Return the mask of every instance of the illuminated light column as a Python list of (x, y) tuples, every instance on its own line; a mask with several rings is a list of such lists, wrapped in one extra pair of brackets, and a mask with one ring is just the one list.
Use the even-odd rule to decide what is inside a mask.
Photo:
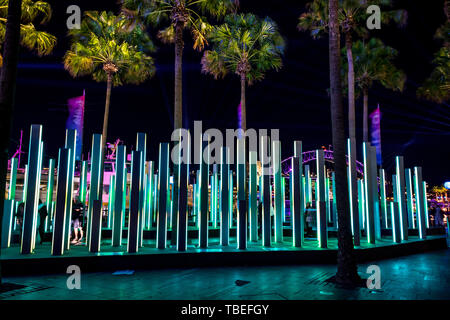
[(379, 170), (380, 180), (380, 195), (381, 201), (380, 199), (381, 206), (381, 210), (382, 224), (385, 229), (388, 229), (388, 211), (389, 209), (387, 205), (386, 194), (386, 185), (385, 172), (384, 168)]
[(10, 199), (5, 199), (4, 201), (3, 216), (1, 223), (2, 232), (1, 243), (1, 248), (8, 248), (10, 247), (10, 243), (12, 231), (13, 226), (14, 226), (13, 222), (13, 218), (15, 211), (15, 201)]
[(221, 200), (221, 205), (220, 212), (221, 210), (220, 219), (220, 244), (223, 246), (227, 246), (229, 243), (229, 226), (230, 222), (229, 217), (229, 207), (233, 204), (230, 202), (229, 191), (229, 165), (230, 151), (228, 147), (221, 147), (221, 168), (220, 166), (221, 173), (221, 182), (220, 186)]
[[(203, 153), (206, 148), (210, 148), (209, 147), (208, 141), (201, 141), (202, 148), (200, 150), (200, 157), (201, 161), (200, 168), (200, 198), (199, 202), (200, 206), (199, 219), (199, 248), (207, 248), (208, 244), (208, 207), (209, 209), (208, 200), (208, 195), (209, 173), (209, 168), (208, 159), (204, 159)], [(209, 155), (209, 149), (205, 153)]]
[(28, 177), (28, 166), (29, 165), (25, 164), (24, 169), (24, 186), (22, 194), (22, 201), (25, 202), (26, 202), (26, 195), (28, 187), (27, 185)]
[(316, 189), (316, 197), (317, 219), (317, 236), (320, 248), (327, 248), (327, 219), (326, 215), (325, 192), (325, 174), (324, 151), (321, 149), (316, 150), (316, 166), (317, 170)]
[(71, 150), (66, 148), (62, 149), (60, 147), (58, 157), (57, 186), (56, 200), (55, 201), (56, 205), (53, 223), (52, 247), (51, 252), (52, 255), (60, 255), (64, 254), (65, 244), (64, 240), (66, 215), (67, 199), (66, 195), (68, 188), (69, 166)]
[(302, 177), (301, 173), (302, 169), (302, 162), (300, 157), (296, 156), (291, 158), (292, 178), (292, 187), (291, 216), (293, 228), (293, 247), (302, 247), (304, 242), (304, 213), (302, 209), (302, 185), (301, 181)]
[(71, 149), (69, 167), (68, 186), (67, 195), (66, 193), (67, 199), (66, 214), (65, 241), (67, 250), (71, 249), (70, 248), (70, 230), (72, 210), (73, 199), (74, 187), (74, 175), (75, 167), (76, 145), (76, 134), (77, 136), (76, 130), (72, 129), (67, 129), (66, 131), (65, 144), (65, 148)]
[[(8, 200), (15, 200), (16, 190), (17, 171), (18, 165), (18, 159), (14, 157), (14, 158), (11, 159), (11, 161), (10, 178), (9, 183)], [(50, 164), (52, 160), (53, 159), (50, 159)]]
[(229, 226), (230, 228), (233, 227), (233, 222), (234, 204), (234, 185), (233, 172), (231, 169), (229, 172)]
[(426, 239), (426, 235), (425, 206), (423, 199), (423, 190), (422, 171), (422, 167), (414, 167), (414, 184), (415, 188), (416, 206), (416, 216), (420, 239)]
[(302, 208), (302, 212), (305, 212), (306, 210), (307, 201), (306, 194), (306, 179), (304, 175), (302, 178)]
[[(92, 231), (93, 205), (94, 200), (101, 200), (103, 191), (100, 185), (101, 172), (102, 146), (102, 134), (94, 134), (92, 138), (91, 158), (90, 179), (89, 201), (88, 204), (87, 227), (87, 244), (90, 248), (91, 235)], [(101, 211), (95, 213), (101, 215)]]
[(84, 206), (86, 202), (87, 188), (87, 179), (88, 165), (88, 161), (82, 161), (81, 166), (80, 178), (79, 197), (80, 201), (83, 203), (83, 207)]
[[(338, 226), (337, 210), (336, 193), (336, 188), (335, 177), (335, 173), (333, 170), (331, 179), (332, 183), (332, 189), (333, 199), (332, 203), (333, 225), (336, 229)], [(360, 228), (358, 228), (357, 231), (360, 239)]]
[(158, 174), (155, 173), (153, 177), (153, 200), (154, 198), (153, 207), (152, 220), (152, 224), (156, 226), (157, 217), (158, 201), (159, 197), (158, 184)]
[(330, 178), (326, 176), (325, 177), (325, 195), (326, 209), (327, 223), (328, 223), (332, 222), (331, 212), (330, 201), (330, 197), (329, 193), (330, 187)]
[(261, 163), (263, 167), (262, 174), (262, 181), (261, 190), (262, 200), (261, 198), (263, 204), (262, 209), (262, 245), (266, 247), (270, 247), (271, 243), (271, 194), (270, 171), (270, 162), (264, 160), (270, 157), (270, 138), (267, 136), (261, 136), (260, 141), (260, 157)]
[(154, 178), (153, 180), (154, 172), (154, 163), (153, 161), (149, 161), (148, 165), (147, 182), (147, 191), (146, 189), (147, 197), (147, 213), (146, 220), (145, 224), (146, 228), (150, 230), (152, 226), (152, 222), (153, 206), (155, 205), (154, 190)]
[(423, 181), (423, 198), (424, 210), (425, 214), (424, 215), (426, 224), (426, 228), (429, 228), (429, 220), (428, 209), (427, 192), (427, 188), (426, 183), (427, 182)]
[(142, 248), (143, 235), (143, 231), (145, 222), (144, 209), (144, 194), (145, 190), (144, 185), (145, 170), (146, 152), (147, 138), (147, 134), (142, 132), (137, 134), (136, 147), (136, 151), (142, 152), (142, 157), (139, 180), (140, 180), (139, 209), (138, 232), (138, 245)]
[(112, 218), (114, 214), (114, 206), (115, 200), (114, 202), (115, 194), (115, 175), (111, 175), (110, 178), (109, 190), (108, 199), (109, 200), (108, 205), (108, 211), (107, 224), (108, 228), (111, 228), (112, 222)]
[(357, 183), (356, 162), (356, 143), (355, 139), (350, 140), (350, 137), (347, 141), (347, 145), (348, 165), (347, 167), (348, 171), (348, 183), (349, 199), (349, 203), (351, 223), (352, 233), (354, 237), (354, 244), (359, 247), (360, 243), (360, 226), (358, 206), (358, 187)]
[(376, 147), (370, 146), (370, 153), (371, 159), (370, 164), (371, 178), (373, 197), (373, 205), (375, 234), (376, 240), (381, 240), (381, 230), (380, 207), (380, 202), (378, 190), (377, 169), (377, 164)]
[[(288, 178), (289, 184), (289, 194), (290, 212), (290, 220), (289, 224), (292, 231), (293, 229), (293, 213), (292, 209), (293, 197), (293, 189), (292, 191), (293, 178), (292, 167), (289, 173), (288, 172), (289, 176)], [(292, 162), (291, 160), (291, 164), (292, 166)]]
[(312, 203), (312, 187), (310, 171), (310, 167), (309, 165), (305, 165), (305, 174), (306, 192), (306, 202), (308, 203)]
[(29, 148), (28, 157), (28, 170), (26, 180), (25, 198), (26, 197), (24, 208), (23, 226), (21, 246), (21, 254), (29, 254), (33, 252), (36, 235), (36, 224), (40, 184), (40, 176), (41, 150), (42, 125), (32, 125), (31, 127)]
[(400, 224), (401, 226), (400, 217), (399, 206), (398, 202), (394, 201), (395, 202), (390, 202), (391, 219), (392, 227), (393, 242), (396, 243), (400, 243), (401, 241), (401, 231)]
[(246, 198), (246, 155), (245, 150), (246, 146), (245, 142), (245, 138), (238, 138), (237, 141), (237, 200), (245, 200)]
[(159, 150), (159, 159), (158, 182), (158, 200), (157, 223), (157, 233), (156, 240), (157, 238), (156, 248), (161, 249), (166, 249), (167, 233), (167, 202), (169, 183), (169, 143), (160, 143)]
[(358, 185), (359, 193), (358, 191), (359, 198), (358, 204), (359, 210), (359, 217), (361, 222), (360, 229), (361, 230), (365, 229), (365, 223), (366, 221), (365, 216), (366, 218), (365, 209), (366, 209), (365, 202), (365, 195), (364, 188), (365, 184), (363, 179), (362, 179), (358, 181)]
[[(140, 200), (141, 190), (142, 173), (143, 151), (132, 151), (131, 177), (130, 198), (130, 208), (129, 213), (128, 232), (128, 236), (127, 253), (137, 253), (140, 246), (139, 240), (141, 229), (140, 221), (142, 221), (140, 217), (141, 213), (141, 204)], [(159, 245), (159, 235), (157, 235), (158, 243), (158, 248), (160, 248)], [(166, 230), (163, 230), (163, 234), (166, 235)], [(168, 161), (163, 162), (168, 165)], [(164, 248), (165, 246), (165, 240), (164, 242)], [(161, 218), (158, 216), (159, 220)], [(160, 231), (158, 227), (158, 232)], [(167, 149), (168, 152), (168, 146)]]
[(193, 185), (192, 199), (193, 203), (193, 210), (192, 208), (193, 214), (193, 222), (197, 225), (197, 206), (197, 185), (195, 182)]
[(55, 160), (54, 159), (49, 159), (48, 173), (47, 178), (47, 185), (46, 202), (47, 216), (45, 220), (45, 230), (46, 232), (50, 230), (51, 220), (52, 222), (53, 216), (53, 204), (52, 206), (53, 200), (54, 176), (55, 162)]
[(409, 228), (414, 229), (416, 228), (416, 226), (414, 218), (414, 208), (413, 193), (413, 189), (412, 178), (411, 169), (406, 169), (405, 172), (405, 182), (406, 186), (407, 202), (408, 220), (408, 224)]
[(396, 156), (396, 166), (397, 186), (396, 184), (397, 189), (398, 203), (400, 216), (400, 220), (401, 240), (408, 240), (408, 220), (406, 204), (405, 193), (405, 178), (404, 161), (403, 156)]
[(126, 161), (126, 146), (122, 145), (117, 146), (116, 162), (115, 167), (116, 171), (115, 188), (114, 207), (114, 211), (112, 223), (112, 246), (117, 247), (121, 246), (122, 242), (122, 230), (125, 213), (126, 199), (127, 178)]
[(275, 242), (280, 243), (283, 241), (283, 237), (282, 204), (282, 190), (281, 167), (281, 150), (280, 141), (272, 141), (272, 154), (273, 168), (274, 190), (274, 212)]
[(93, 200), (92, 207), (91, 231), (91, 239), (89, 245), (89, 252), (96, 253), (100, 252), (101, 240), (102, 217), (102, 200)]
[(247, 247), (247, 201), (245, 200), (238, 200), (237, 203), (238, 204), (237, 211), (237, 249), (241, 250), (245, 250)]
[(367, 239), (368, 243), (373, 244), (375, 243), (375, 232), (374, 209), (374, 202), (375, 202), (373, 189), (374, 185), (371, 167), (371, 155), (370, 144), (364, 141), (363, 146), (364, 170), (364, 189), (365, 201), (366, 223), (366, 231)]
[(218, 224), (218, 173), (218, 165), (214, 163), (213, 167), (212, 186), (212, 193), (211, 200), (213, 223), (214, 228), (217, 228)]
[[(178, 238), (177, 234), (178, 230), (178, 222), (177, 218), (179, 209), (179, 186), (178, 182), (179, 178), (179, 165), (174, 162), (173, 169), (173, 179), (172, 190), (171, 213), (171, 245), (177, 246), (177, 240)], [(179, 142), (175, 142), (175, 146)], [(180, 150), (179, 148), (176, 149)]]
[(281, 201), (282, 207), (282, 226), (283, 228), (283, 223), (286, 222), (286, 211), (285, 204), (286, 200), (285, 193), (285, 177), (281, 177), (281, 195), (282, 203)]
[[(179, 163), (177, 166), (179, 171), (177, 176), (179, 181), (177, 181), (179, 193), (178, 202), (179, 202), (177, 216), (177, 251), (186, 251), (187, 247), (188, 211), (187, 209), (188, 205), (188, 199), (189, 177), (189, 163), (184, 163), (180, 153), (179, 158)], [(190, 159), (190, 145), (187, 150), (188, 154), (187, 159)]]
[(258, 217), (257, 194), (258, 193), (257, 186), (257, 152), (251, 150), (249, 153), (249, 207), (250, 229), (250, 241), (258, 241)]

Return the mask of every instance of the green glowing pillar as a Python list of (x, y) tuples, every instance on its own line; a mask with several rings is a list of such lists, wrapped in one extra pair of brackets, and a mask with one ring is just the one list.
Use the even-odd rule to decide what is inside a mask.
[(10, 178), (9, 183), (8, 200), (15, 200), (16, 190), (17, 171), (18, 165), (18, 159), (16, 158), (12, 158), (11, 161)]
[[(302, 206), (302, 196), (303, 190), (301, 181), (302, 177), (301, 170), (302, 172), (301, 150), (300, 152), (300, 156), (295, 156), (291, 158), (291, 163), (292, 173), (291, 180), (292, 178), (291, 216), (293, 228), (293, 247), (302, 247), (304, 242), (304, 212)], [(301, 143), (300, 146), (301, 149)]]
[(158, 182), (158, 201), (157, 224), (157, 242), (156, 247), (159, 249), (165, 249), (167, 240), (167, 200), (169, 189), (169, 143), (160, 143), (159, 150), (159, 159)]
[(114, 214), (114, 206), (115, 200), (114, 202), (115, 194), (115, 175), (111, 175), (110, 178), (109, 190), (108, 199), (108, 211), (107, 224), (108, 228), (111, 228), (112, 224), (112, 218)]
[(228, 147), (222, 147), (221, 150), (221, 168), (220, 166), (221, 178), (220, 190), (221, 196), (221, 206), (220, 213), (221, 211), (220, 220), (220, 244), (223, 246), (227, 246), (229, 243), (229, 226), (230, 222), (229, 217), (229, 208), (232, 203), (230, 203), (229, 190), (229, 165), (230, 151)]
[[(335, 173), (335, 172), (333, 170), (332, 175), (332, 191), (333, 199), (332, 203), (333, 221), (333, 225), (336, 229), (338, 226), (337, 212), (336, 193)], [(360, 238), (360, 228), (358, 227), (359, 228), (355, 228), (354, 232), (355, 232), (359, 240)], [(356, 237), (355, 236), (354, 241), (355, 245), (359, 245), (359, 242), (355, 241)], [(359, 215), (359, 210), (358, 213)]]
[(371, 162), (370, 160), (371, 179), (373, 196), (374, 218), (375, 235), (376, 239), (381, 240), (381, 230), (380, 207), (380, 202), (378, 190), (377, 163), (376, 151), (376, 147), (371, 146), (370, 148)]
[[(94, 201), (98, 200), (102, 201), (102, 187), (100, 184), (101, 173), (102, 147), (102, 134), (94, 134), (92, 138), (91, 158), (90, 179), (89, 201), (88, 204), (87, 227), (87, 244), (89, 248), (91, 247), (92, 229), (92, 221), (94, 213), (100, 216), (100, 222), (102, 212), (94, 212), (93, 209)], [(97, 221), (99, 219), (96, 217)]]
[(70, 156), (71, 150), (66, 148), (63, 149), (59, 148), (58, 161), (57, 186), (55, 213), (53, 222), (52, 247), (51, 253), (58, 256), (63, 254), (65, 249), (65, 236), (66, 231), (65, 228), (67, 199), (66, 195), (68, 188)]
[[(208, 218), (208, 207), (209, 209), (208, 200), (208, 195), (209, 173), (209, 166), (208, 159), (204, 159), (203, 154), (204, 150), (209, 147), (208, 141), (202, 141), (202, 145), (200, 157), (201, 161), (200, 168), (200, 198), (199, 205), (200, 203), (199, 228), (199, 248), (207, 248), (208, 244), (208, 227), (209, 223)], [(210, 153), (206, 150), (207, 154)]]
[(50, 230), (51, 220), (52, 222), (53, 216), (53, 198), (54, 178), (55, 160), (53, 159), (49, 159), (48, 173), (47, 182), (46, 205), (47, 212), (47, 216), (45, 220), (45, 230), (46, 232)]
[(365, 229), (365, 221), (366, 223), (365, 215), (366, 217), (365, 210), (366, 209), (365, 202), (365, 195), (364, 188), (365, 184), (363, 179), (362, 179), (358, 181), (358, 193), (359, 197), (358, 198), (359, 218), (361, 222), (360, 229), (361, 230)]
[[(330, 178), (326, 176), (325, 177), (325, 193), (326, 209), (327, 223), (333, 223), (331, 214), (330, 193), (329, 194), (330, 187)], [(327, 175), (326, 173), (325, 175)]]
[(285, 221), (286, 222), (286, 209), (285, 202), (286, 204), (285, 190), (285, 186), (286, 180), (285, 182), (285, 177), (281, 177), (281, 186), (282, 210), (282, 227)]
[(217, 228), (218, 224), (217, 210), (218, 198), (217, 200), (218, 190), (218, 168), (217, 164), (213, 164), (213, 174), (211, 177), (211, 213), (213, 225), (214, 228)]
[(271, 197), (270, 168), (270, 162), (264, 160), (268, 157), (270, 157), (270, 138), (267, 136), (261, 136), (260, 141), (260, 149), (262, 169), (262, 183), (260, 188), (262, 197), (261, 202), (262, 200), (262, 245), (266, 247), (271, 247)]
[(363, 146), (364, 170), (364, 186), (365, 200), (366, 222), (366, 232), (368, 243), (373, 244), (375, 243), (375, 225), (374, 212), (375, 210), (374, 205), (375, 201), (373, 188), (376, 183), (372, 174), (372, 168), (371, 161), (372, 161), (370, 144), (364, 141)]
[(14, 225), (13, 223), (13, 219), (15, 210), (15, 201), (10, 199), (5, 199), (4, 201), (3, 216), (1, 223), (2, 232), (1, 243), (1, 248), (9, 248), (10, 246), (11, 237), (12, 231)]
[(416, 202), (416, 216), (420, 239), (426, 239), (426, 222), (425, 215), (427, 215), (426, 208), (423, 195), (424, 194), (422, 176), (422, 167), (414, 167), (414, 182)]
[(407, 201), (408, 221), (408, 227), (412, 229), (416, 229), (416, 226), (414, 218), (414, 210), (413, 191), (413, 187), (411, 169), (406, 169), (405, 172), (405, 181), (406, 187)]
[[(171, 213), (171, 245), (178, 247), (177, 246), (177, 242), (178, 238), (177, 234), (178, 230), (178, 221), (176, 217), (178, 216), (180, 208), (179, 207), (179, 176), (178, 178), (179, 172), (179, 165), (174, 162), (173, 169), (173, 179), (172, 190)], [(177, 144), (182, 142), (175, 142), (175, 145), (178, 151), (178, 158), (179, 156), (180, 150), (177, 145)]]
[(231, 169), (229, 172), (229, 224), (230, 228), (233, 227), (233, 222), (234, 204), (234, 185), (233, 172)]
[(423, 194), (424, 212), (425, 212), (424, 217), (425, 215), (426, 228), (429, 228), (429, 220), (428, 209), (427, 192), (427, 188), (426, 183), (427, 182), (423, 181)]
[(380, 180), (380, 194), (381, 212), (382, 224), (383, 228), (388, 229), (388, 211), (389, 209), (387, 205), (386, 194), (386, 185), (385, 172), (384, 168), (379, 170)]
[(144, 211), (144, 194), (145, 190), (144, 185), (145, 170), (146, 152), (147, 138), (147, 134), (142, 132), (137, 134), (136, 147), (136, 151), (142, 152), (142, 159), (140, 171), (140, 175), (139, 180), (140, 180), (139, 209), (138, 232), (138, 243), (139, 247), (142, 247), (143, 235), (143, 231), (145, 222)]
[(198, 199), (197, 194), (197, 185), (195, 182), (193, 185), (193, 191), (192, 195), (193, 207), (192, 212), (193, 210), (193, 220), (194, 224), (198, 227), (197, 224), (197, 206), (198, 208), (197, 199)]
[(283, 225), (282, 214), (283, 216), (282, 207), (282, 190), (281, 167), (281, 141), (273, 141), (272, 150), (273, 171), (274, 187), (274, 195), (275, 215), (274, 219), (275, 235), (275, 242), (280, 243), (283, 241)]
[(245, 138), (238, 138), (237, 141), (237, 200), (245, 200), (246, 198), (246, 155), (245, 150), (246, 146), (245, 142)]
[[(187, 164), (182, 160), (182, 156), (180, 152), (179, 157), (179, 164), (177, 165), (178, 171), (178, 175), (177, 173), (178, 180), (174, 183), (178, 184), (179, 195), (178, 198), (178, 208), (176, 220), (177, 220), (177, 251), (185, 251), (187, 248), (188, 207), (188, 199), (189, 177), (189, 160)], [(184, 150), (187, 154), (187, 159), (190, 159), (190, 146), (188, 146), (188, 150)]]
[(71, 149), (70, 156), (71, 156), (69, 164), (68, 188), (66, 196), (67, 196), (66, 216), (65, 237), (65, 242), (67, 250), (71, 249), (70, 248), (70, 230), (72, 209), (74, 188), (74, 179), (76, 148), (76, 134), (77, 136), (76, 130), (68, 129), (66, 130), (65, 147)]
[(348, 169), (348, 175), (347, 173), (348, 180), (349, 202), (351, 222), (352, 233), (354, 237), (354, 244), (359, 247), (360, 243), (360, 231), (359, 233), (360, 225), (358, 207), (358, 198), (356, 164), (356, 140), (348, 138), (347, 141)]
[(140, 246), (141, 221), (142, 221), (140, 217), (141, 213), (141, 204), (142, 184), (141, 186), (142, 178), (142, 171), (143, 155), (143, 151), (132, 151), (132, 160), (130, 196), (130, 208), (129, 213), (128, 234), (127, 253), (137, 253)]
[(147, 197), (147, 204), (146, 227), (149, 231), (150, 230), (152, 226), (153, 218), (152, 220), (153, 208), (154, 207), (156, 200), (155, 202), (154, 187), (155, 189), (154, 182), (154, 163), (153, 161), (149, 161), (148, 165), (147, 182), (147, 188), (146, 192), (147, 194), (146, 199)]
[(317, 221), (317, 236), (320, 248), (327, 248), (327, 223), (325, 197), (326, 188), (325, 181), (325, 174), (324, 151), (321, 149), (316, 150), (316, 166), (317, 170), (316, 189), (317, 190), (316, 195)]
[(309, 165), (305, 165), (305, 174), (306, 192), (306, 199), (307, 203), (312, 203), (312, 184), (310, 171), (310, 167)]
[(80, 180), (80, 185), (79, 198), (81, 202), (82, 202), (84, 206), (86, 202), (87, 188), (87, 179), (88, 165), (88, 161), (82, 161), (81, 165)]
[(247, 201), (245, 200), (238, 200), (237, 203), (237, 249), (240, 250), (245, 250), (247, 247)]
[(26, 195), (28, 187), (27, 185), (28, 177), (28, 166), (29, 165), (25, 164), (24, 169), (24, 185), (22, 195), (22, 202), (26, 202)]
[(250, 237), (250, 241), (258, 241), (258, 212), (257, 197), (258, 193), (257, 186), (257, 152), (251, 150), (249, 153), (249, 203)]
[(400, 217), (400, 221), (401, 239), (406, 241), (408, 238), (408, 220), (406, 204), (405, 193), (405, 177), (404, 160), (402, 156), (396, 156), (396, 168), (397, 186), (396, 184), (397, 189), (398, 203)]
[(114, 192), (115, 190), (114, 205), (112, 225), (112, 246), (117, 247), (121, 246), (122, 242), (122, 231), (124, 218), (125, 214), (126, 200), (127, 178), (126, 159), (126, 146), (122, 145), (117, 146), (116, 162), (115, 166), (116, 172), (115, 185)]
[(303, 194), (302, 201), (302, 212), (305, 212), (306, 210), (307, 201), (306, 194), (306, 178), (304, 175), (302, 178), (302, 196)]
[(37, 222), (37, 214), (39, 195), (39, 190), (41, 174), (42, 150), (42, 145), (41, 141), (42, 135), (42, 125), (32, 125), (31, 128), (28, 156), (28, 170), (26, 180), (25, 198), (26, 197), (24, 208), (23, 229), (22, 233), (21, 252), (23, 254), (29, 254), (33, 252), (35, 245)]
[(394, 201), (395, 202), (390, 202), (391, 219), (392, 227), (393, 242), (396, 243), (400, 243), (401, 241), (401, 230), (400, 225), (401, 227), (400, 217), (399, 206), (398, 202)]

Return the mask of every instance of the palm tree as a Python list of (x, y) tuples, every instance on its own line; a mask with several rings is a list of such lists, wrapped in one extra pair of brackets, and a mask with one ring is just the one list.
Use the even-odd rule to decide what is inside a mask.
[[(378, 5), (387, 8), (392, 7), (393, 0), (374, 0), (369, 3), (365, 0), (339, 0), (338, 17), (339, 30), (345, 35), (345, 51), (347, 58), (347, 65), (348, 101), (349, 109), (348, 118), (350, 139), (356, 141), (355, 118), (355, 85), (354, 64), (352, 52), (353, 38), (355, 36), (366, 39), (369, 35), (369, 31), (366, 25), (367, 15), (366, 10), (369, 5)], [(312, 36), (316, 38), (323, 36), (328, 30), (328, 0), (315, 0), (307, 5), (307, 11), (301, 15), (299, 19), (298, 28), (303, 31), (310, 31)], [(393, 21), (401, 25), (406, 24), (407, 15), (405, 10), (383, 10), (381, 17), (381, 22), (385, 24)]]
[(265, 73), (271, 69), (279, 70), (282, 66), (282, 56), (284, 49), (284, 42), (274, 21), (267, 17), (262, 19), (252, 14), (233, 14), (225, 16), (225, 23), (214, 28), (209, 38), (213, 47), (205, 52), (202, 59), (202, 71), (213, 75), (216, 79), (224, 77), (229, 72), (233, 73), (239, 76), (241, 88), (242, 129), (246, 131), (246, 85), (264, 79)]
[(122, 11), (129, 17), (131, 26), (142, 25), (163, 26), (164, 28), (158, 32), (158, 37), (165, 43), (175, 43), (175, 85), (174, 108), (174, 129), (182, 128), (182, 58), (184, 46), (183, 31), (186, 29), (191, 32), (194, 42), (193, 48), (197, 50), (201, 51), (207, 43), (206, 36), (213, 28), (201, 14), (207, 14), (215, 18), (220, 18), (230, 12), (235, 10), (238, 2), (237, 0), (121, 0), (122, 4)]
[[(386, 88), (396, 91), (403, 91), (406, 79), (406, 75), (394, 65), (393, 61), (397, 55), (397, 51), (389, 46), (385, 46), (381, 40), (373, 38), (366, 42), (362, 41), (358, 41), (353, 44), (352, 53), (356, 62), (355, 67), (355, 79), (358, 89), (362, 92), (363, 98), (363, 133), (364, 141), (368, 141), (368, 103), (369, 91), (374, 82), (378, 82)], [(346, 66), (344, 61), (344, 70)]]
[(417, 92), (419, 96), (431, 101), (438, 103), (442, 103), (446, 101), (450, 100), (450, 25), (450, 1), (445, 1), (444, 6), (444, 11), (447, 19), (444, 25), (437, 30), (435, 37), (437, 39), (443, 40), (444, 43), (442, 48), (436, 53), (433, 62), (435, 68), (431, 73), (431, 75), (425, 81), (422, 87), (419, 88)]
[[(3, 221), (3, 210), (4, 206), (8, 156), (9, 142), (14, 104), (17, 69), (20, 40), (20, 28), (21, 6), (22, 4), (20, 0), (13, 0), (8, 3), (7, 20), (4, 39), (3, 56), (6, 58), (3, 66), (0, 70), (0, 113), (2, 116), (0, 122), (0, 134), (2, 138), (0, 140), (0, 221)], [(1, 262), (0, 259), (0, 287), (2, 283)], [(0, 228), (0, 236), (1, 238), (2, 228)], [(1, 246), (0, 248), (0, 256), (1, 254)]]
[[(49, 21), (52, 15), (51, 7), (49, 3), (42, 1), (26, 0), (22, 0), (22, 14), (20, 22), (20, 44), (25, 47), (35, 52), (40, 56), (47, 55), (51, 53), (56, 44), (56, 37), (44, 31), (37, 30), (34, 24), (44, 24)], [(0, 0), (0, 50), (5, 40), (5, 28), (7, 20), (7, 11), (9, 0)], [(2, 66), (3, 58), (0, 53), (0, 67)]]
[(329, 28), (329, 48), (330, 82), (331, 114), (333, 150), (335, 162), (334, 167), (335, 172), (336, 194), (336, 200), (339, 226), (338, 231), (338, 241), (337, 272), (335, 277), (336, 283), (353, 285), (359, 282), (360, 278), (357, 272), (357, 267), (354, 252), (350, 222), (349, 207), (349, 201), (347, 183), (347, 175), (345, 155), (346, 146), (345, 131), (344, 111), (342, 103), (342, 91), (340, 75), (340, 36), (338, 14), (339, 5), (338, 0), (329, 0), (329, 15), (327, 20)]
[(107, 136), (111, 90), (113, 86), (119, 86), (125, 83), (140, 84), (153, 75), (155, 71), (153, 58), (146, 53), (155, 51), (154, 45), (144, 30), (139, 27), (129, 30), (123, 15), (117, 16), (110, 12), (86, 11), (80, 29), (73, 29), (69, 33), (72, 39), (71, 47), (64, 56), (64, 65), (73, 77), (91, 75), (95, 81), (107, 83), (107, 87), (102, 134), (103, 150), (105, 147)]

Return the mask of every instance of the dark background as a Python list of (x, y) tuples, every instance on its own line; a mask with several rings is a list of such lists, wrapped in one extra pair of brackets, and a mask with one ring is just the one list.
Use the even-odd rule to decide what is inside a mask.
[[(407, 26), (400, 29), (393, 26), (384, 26), (373, 34), (400, 52), (396, 64), (406, 72), (408, 79), (404, 93), (396, 93), (375, 85), (369, 95), (370, 112), (379, 104), (383, 115), (381, 124), (383, 165), (391, 175), (394, 170), (394, 155), (404, 155), (406, 167), (423, 166), (424, 181), (439, 185), (450, 179), (450, 146), (448, 142), (450, 130), (450, 112), (448, 104), (439, 105), (415, 98), (415, 92), (433, 68), (431, 62), (441, 43), (433, 38), (436, 30), (444, 21), (443, 0), (421, 1), (402, 0), (395, 3), (397, 7), (407, 9), (409, 16)], [(261, 16), (269, 16), (277, 22), (281, 33), (286, 38), (286, 49), (283, 69), (278, 72), (269, 72), (265, 80), (250, 87), (247, 92), (248, 128), (278, 128), (283, 145), (283, 158), (292, 155), (292, 140), (303, 140), (304, 151), (331, 145), (331, 129), (328, 90), (329, 84), (328, 53), (328, 39), (313, 40), (308, 33), (298, 32), (296, 27), (299, 15), (305, 10), (305, 1), (281, 0), (241, 0), (241, 12), (252, 12)], [(63, 67), (62, 58), (69, 45), (66, 26), (66, 7), (77, 3), (83, 10), (111, 10), (117, 13), (119, 7), (114, 0), (76, 1), (50, 1), (53, 8), (53, 19), (45, 26), (41, 27), (57, 36), (58, 44), (51, 56), (39, 57), (22, 48), (19, 70), (11, 155), (16, 149), (22, 128), (24, 132), (24, 148), (28, 147), (29, 128), (31, 124), (43, 124), (45, 157), (57, 157), (58, 148), (64, 146), (65, 124), (67, 116), (67, 99), (81, 94), (86, 89), (85, 127), (83, 149), (86, 158), (93, 133), (101, 133), (106, 89), (106, 83), (96, 83), (88, 77), (73, 79)], [(157, 159), (158, 142), (170, 140), (173, 114), (174, 50), (173, 45), (164, 45), (154, 37), (157, 30), (150, 30), (160, 51), (154, 54), (157, 68), (156, 76), (139, 86), (114, 87), (112, 94), (108, 140), (112, 143), (117, 138), (124, 140), (129, 149), (135, 144), (137, 131), (148, 133), (148, 159)], [(183, 102), (185, 125), (193, 130), (193, 120), (202, 120), (204, 130), (211, 127), (222, 129), (236, 128), (240, 89), (237, 75), (228, 75), (225, 80), (215, 80), (210, 76), (201, 74), (200, 65), (201, 54), (193, 50), (190, 34), (186, 31), (183, 76)], [(357, 100), (357, 132), (358, 144), (362, 139), (362, 99)]]

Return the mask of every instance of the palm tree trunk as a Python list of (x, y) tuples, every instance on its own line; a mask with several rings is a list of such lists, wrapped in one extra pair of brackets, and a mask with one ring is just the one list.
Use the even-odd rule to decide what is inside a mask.
[(241, 75), (241, 81), (240, 79), (241, 85), (241, 128), (244, 132), (245, 131), (247, 130), (246, 119), (246, 77), (245, 75)]
[(177, 23), (175, 27), (175, 86), (174, 109), (174, 129), (183, 128), (182, 105), (182, 58), (184, 45), (183, 36), (183, 27), (182, 23)]
[(365, 89), (363, 91), (363, 140), (364, 142), (368, 142), (369, 141), (368, 138), (368, 91), (369, 90)]
[[(0, 225), (3, 218), (4, 199), (6, 183), (7, 167), (12, 118), (14, 107), (15, 94), (20, 38), (20, 25), (22, 0), (10, 0), (8, 4), (8, 12), (6, 26), (4, 47), (3, 56), (3, 65), (0, 76), (0, 138)], [(0, 287), (2, 283), (1, 262), (0, 262)], [(2, 230), (1, 225), (0, 227), (0, 239)], [(1, 246), (0, 248), (0, 256), (1, 254)]]
[(346, 40), (346, 47), (348, 66), (348, 106), (349, 108), (348, 113), (349, 131), (349, 135), (350, 139), (356, 139), (355, 126), (355, 88), (354, 69), (352, 49), (352, 37), (349, 31), (345, 34)]
[(342, 92), (340, 74), (340, 53), (338, 15), (338, 0), (329, 0), (329, 52), (330, 74), (331, 104), (332, 135), (334, 158), (334, 164), (336, 184), (336, 198), (338, 217), (338, 246), (337, 267), (336, 282), (343, 284), (354, 284), (359, 281), (354, 253), (350, 222), (349, 201), (347, 183), (347, 175), (345, 155), (345, 130), (344, 111), (342, 101)]

